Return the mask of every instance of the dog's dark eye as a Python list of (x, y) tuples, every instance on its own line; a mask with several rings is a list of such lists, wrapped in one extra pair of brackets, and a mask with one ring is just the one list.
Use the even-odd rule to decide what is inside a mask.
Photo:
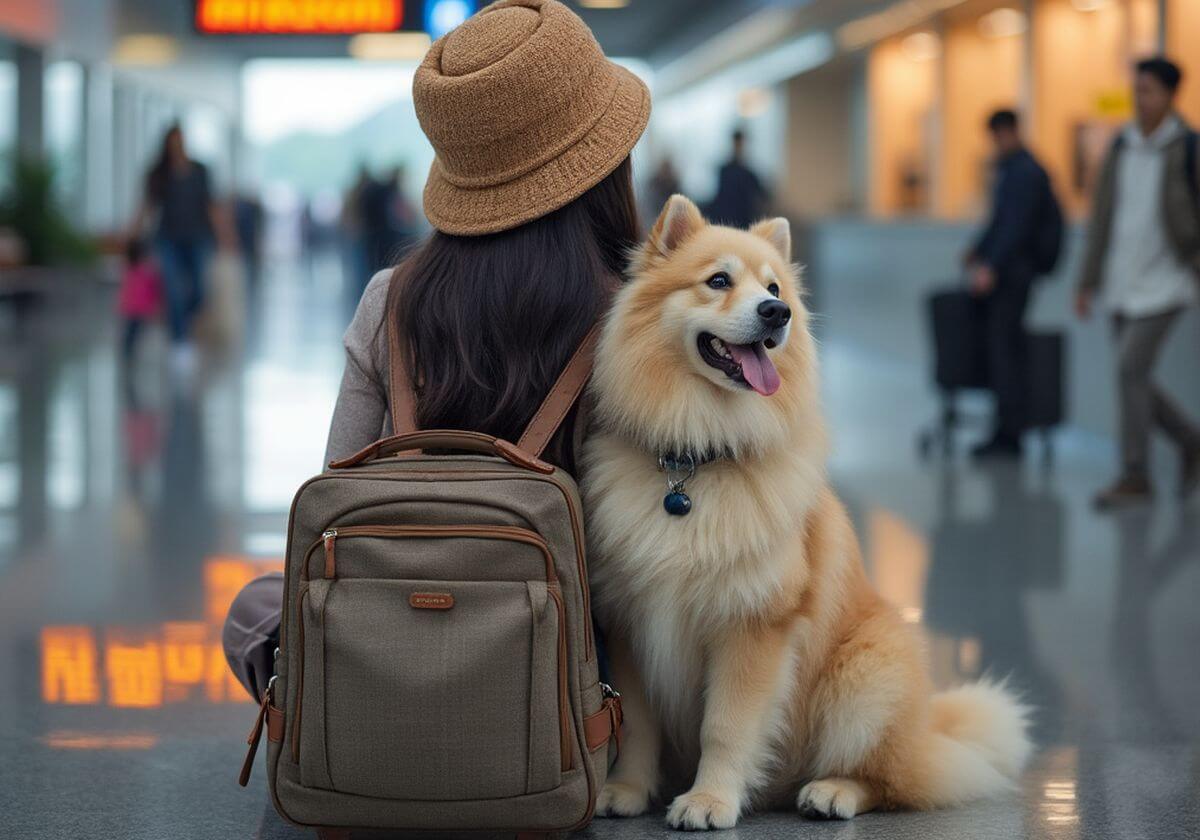
[(723, 272), (719, 272), (711, 277), (706, 281), (708, 286), (714, 289), (726, 289), (732, 286), (732, 282), (728, 274)]
[(779, 285), (776, 283), (771, 283), (767, 288), (768, 292), (775, 297), (779, 297), (780, 289)]

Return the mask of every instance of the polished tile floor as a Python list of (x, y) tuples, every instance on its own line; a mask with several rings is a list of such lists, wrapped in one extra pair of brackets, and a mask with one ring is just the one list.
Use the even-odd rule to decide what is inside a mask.
[[(16, 838), (299, 838), (307, 835), (280, 822), (268, 804), (261, 767), (247, 790), (234, 783), (253, 709), (226, 672), (218, 641), (223, 611), (242, 582), (280, 564), (287, 504), (296, 485), (318, 468), (341, 363), (339, 335), (346, 318), (335, 261), (316, 260), (311, 269), (282, 266), (268, 277), (246, 321), (244, 350), (206, 350), (193, 359), (170, 358), (159, 335), (150, 337), (129, 369), (118, 360), (109, 292), (78, 288), (15, 314), (0, 302), (0, 836)], [(793, 814), (752, 815), (726, 836), (867, 838), (1200, 838), (1200, 506), (1169, 503), (1115, 517), (1093, 515), (1085, 500), (1110, 469), (1105, 445), (1068, 430), (1060, 436), (1052, 466), (1031, 455), (1023, 466), (974, 467), (961, 459), (921, 462), (912, 438), (936, 407), (920, 372), (866, 354), (839, 338), (839, 324), (826, 323), (823, 337), (827, 405), (835, 432), (834, 480), (855, 514), (872, 578), (909, 618), (928, 627), (936, 680), (944, 685), (986, 673), (1009, 676), (1037, 708), (1037, 755), (1014, 795), (1002, 801), (934, 814), (871, 814), (849, 823), (808, 823)], [(597, 822), (585, 833), (594, 838), (667, 836), (660, 813), (628, 822)], [(228, 345), (230, 326), (218, 321), (207, 330)]]

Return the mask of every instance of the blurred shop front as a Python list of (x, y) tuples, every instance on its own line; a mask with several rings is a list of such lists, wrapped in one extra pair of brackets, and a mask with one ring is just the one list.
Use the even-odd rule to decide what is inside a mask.
[[(703, 49), (657, 68), (650, 157), (673, 156), (681, 163), (683, 187), (702, 197), (712, 189), (712, 166), (693, 162), (725, 149), (735, 125), (748, 131), (751, 164), (772, 183), (776, 204), (803, 227), (801, 257), (823, 314), (854, 346), (923, 367), (929, 362), (923, 303), (930, 290), (956, 281), (962, 255), (988, 207), (991, 150), (985, 122), (992, 110), (1009, 107), (1020, 113), (1027, 143), (1049, 171), (1057, 193), (1074, 224), (1057, 276), (1039, 285), (1033, 322), (1066, 330), (1071, 334), (1069, 402), (1072, 421), (1103, 436), (1111, 433), (1111, 386), (1101, 361), (1109, 351), (1103, 323), (1075, 324), (1070, 315), (1069, 294), (1096, 170), (1117, 129), (1132, 116), (1133, 65), (1139, 59), (1162, 52), (1182, 67), (1185, 79), (1177, 101), (1184, 119), (1200, 126), (1200, 4), (1192, 0), (897, 0), (891, 3), (847, 1), (765, 8), (711, 39)], [(1168, 349), (1162, 373), (1200, 410), (1200, 388), (1189, 360), (1200, 354), (1200, 330), (1184, 329)]]
[[(983, 0), (952, 5), (937, 19), (888, 36), (868, 48), (867, 69), (868, 100), (871, 110), (869, 211), (883, 217), (918, 211), (953, 220), (976, 215), (984, 201), (989, 151), (983, 124), (992, 109), (1013, 107), (1024, 116), (1031, 147), (1048, 168), (1065, 203), (1077, 214), (1084, 212), (1095, 170), (1117, 127), (1131, 116), (1132, 65), (1137, 59), (1163, 51), (1183, 67), (1187, 83), (1180, 94), (1181, 111), (1193, 122), (1200, 121), (1200, 53), (1184, 48), (1200, 34), (1200, 5), (1184, 0), (1161, 3), (1154, 0), (1038, 0), (1023, 7)], [(873, 20), (842, 28), (841, 37), (850, 44), (870, 34)]]
[(970, 220), (982, 211), (987, 194), (989, 149), (984, 120), (996, 108), (1013, 108), (1022, 114), (1031, 148), (1046, 164), (1066, 204), (1078, 216), (1085, 212), (1087, 194), (1096, 164), (1117, 126), (1131, 116), (1132, 65), (1137, 59), (1163, 51), (1182, 67), (1186, 78), (1178, 100), (1185, 118), (1200, 124), (1200, 7), (1194, 0), (900, 0), (887, 4), (848, 0), (836, 3), (813, 2), (794, 8), (768, 7), (726, 29), (693, 53), (656, 68), (655, 153), (680, 155), (686, 184), (701, 193), (708, 185), (703, 172), (688, 166), (700, 147), (708, 160), (736, 122), (750, 130), (752, 159), (778, 185), (784, 206), (805, 216), (851, 215), (882, 219), (907, 217)]

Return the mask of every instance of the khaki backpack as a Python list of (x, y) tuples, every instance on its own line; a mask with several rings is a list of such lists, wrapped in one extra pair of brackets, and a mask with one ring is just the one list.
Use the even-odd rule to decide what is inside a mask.
[[(483, 830), (535, 835), (578, 829), (590, 822), (621, 724), (619, 697), (599, 680), (590, 610), (580, 501), (574, 479), (540, 458), (590, 376), (595, 330), (581, 344), (517, 444), (463, 431), (408, 431), (376, 442), (304, 484), (295, 496), (290, 515), (281, 634), (275, 674), (263, 698), (240, 781), (245, 785), (265, 723), (269, 787), (280, 816), (329, 838), (346, 837), (352, 829), (466, 832)], [(412, 396), (394, 327), (389, 324), (391, 414), (396, 430), (412, 429)], [(424, 449), (468, 454), (421, 454)]]

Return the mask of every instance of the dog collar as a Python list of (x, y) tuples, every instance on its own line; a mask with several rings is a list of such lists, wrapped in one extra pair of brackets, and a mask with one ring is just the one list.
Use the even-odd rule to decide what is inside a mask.
[(684, 450), (663, 453), (658, 456), (658, 466), (660, 471), (666, 473), (668, 491), (663, 500), (663, 506), (667, 513), (674, 516), (684, 516), (691, 512), (693, 505), (692, 501), (685, 491), (686, 483), (692, 479), (699, 467), (720, 459), (728, 457), (727, 453), (709, 450), (704, 451)]

